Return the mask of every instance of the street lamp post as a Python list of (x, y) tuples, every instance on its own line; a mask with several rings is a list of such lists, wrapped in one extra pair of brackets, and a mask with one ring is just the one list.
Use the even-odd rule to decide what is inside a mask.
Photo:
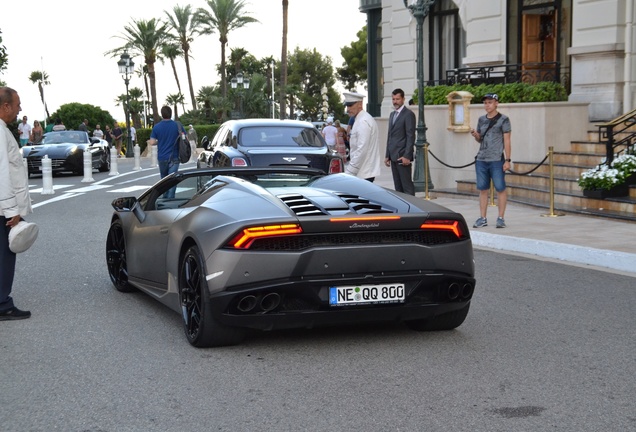
[(131, 148), (130, 119), (129, 90), (129, 85), (130, 77), (134, 70), (134, 63), (132, 59), (126, 51), (124, 51), (121, 56), (119, 62), (118, 60), (119, 71), (124, 81), (126, 89), (126, 105), (125, 109), (126, 119), (127, 141), (126, 152), (126, 157), (132, 157), (134, 153)]
[(250, 79), (244, 76), (242, 72), (238, 72), (235, 78), (231, 78), (231, 89), (239, 89), (239, 118), (243, 118), (244, 115), (243, 110), (243, 89), (249, 89), (250, 83)]
[[(417, 138), (415, 143), (416, 151), (414, 178), (414, 182), (415, 190), (421, 192), (426, 190), (425, 182), (424, 170), (429, 173), (429, 168), (424, 157), (424, 149), (428, 150), (428, 144), (426, 136), (426, 126), (424, 112), (424, 76), (423, 53), (423, 23), (429, 12), (430, 7), (435, 3), (435, 0), (403, 0), (406, 8), (408, 8), (416, 20), (417, 41), (416, 46), (418, 93), (418, 113)], [(433, 189), (433, 185), (429, 174), (427, 175), (428, 180), (427, 185), (427, 189)]]

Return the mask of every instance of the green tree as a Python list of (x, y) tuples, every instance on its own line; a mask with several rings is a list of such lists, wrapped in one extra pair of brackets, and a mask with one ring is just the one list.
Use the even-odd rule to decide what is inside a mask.
[(159, 113), (157, 99), (155, 64), (157, 60), (161, 58), (161, 48), (169, 38), (167, 30), (169, 25), (155, 18), (148, 20), (133, 21), (124, 27), (124, 33), (115, 37), (117, 37), (126, 41), (125, 45), (114, 49), (105, 54), (114, 57), (119, 56), (125, 50), (129, 50), (142, 57), (147, 68), (151, 97), (151, 102), (153, 119), (155, 124), (161, 120)]
[[(288, 57), (288, 84), (285, 89), (286, 93), (295, 92), (294, 97), (288, 99), (288, 102), (293, 103), (307, 115), (312, 118), (317, 118), (322, 102), (321, 88), (327, 86), (328, 94), (329, 112), (336, 113), (343, 112), (343, 107), (338, 92), (333, 88), (335, 81), (331, 57), (324, 57), (315, 50), (302, 50), (298, 48)], [(294, 117), (294, 106), (290, 105), (288, 112), (288, 117)]]
[(288, 18), (288, 0), (282, 0), (282, 16), (283, 20), (282, 39), (281, 61), (280, 68), (280, 95), (279, 99), (280, 109), (280, 118), (285, 119), (286, 103), (286, 97), (285, 90), (287, 86), (288, 61), (287, 57), (288, 53), (287, 48)]
[(227, 114), (233, 107), (232, 101), (228, 98), (221, 95), (220, 87), (204, 86), (199, 91), (197, 95), (197, 101), (200, 103), (207, 118), (216, 123), (221, 123), (227, 119)]
[(44, 98), (44, 85), (50, 85), (48, 74), (43, 71), (35, 71), (30, 74), (29, 79), (31, 82), (38, 85), (38, 89), (40, 94), (41, 100), (43, 104), (47, 118), (51, 118)]
[(343, 66), (336, 69), (338, 78), (343, 84), (346, 89), (351, 90), (355, 90), (357, 83), (366, 84), (367, 78), (367, 27), (365, 26), (357, 34), (358, 39), (350, 44), (350, 46), (341, 48), (341, 54), (344, 59)]
[(181, 92), (176, 94), (169, 94), (166, 99), (166, 104), (168, 105), (172, 105), (173, 107), (174, 115), (174, 119), (177, 120), (179, 119), (178, 108), (178, 104), (184, 104), (184, 96)]
[(133, 126), (138, 129), (142, 127), (141, 120), (141, 114), (146, 112), (144, 111), (143, 90), (137, 87), (129, 89), (130, 105), (130, 110)]
[(68, 103), (60, 106), (59, 109), (52, 114), (52, 118), (60, 118), (64, 124), (68, 129), (76, 129), (79, 124), (85, 119), (89, 119), (89, 128), (92, 129), (96, 124), (100, 124), (104, 129), (104, 125), (112, 125), (115, 121), (110, 113), (94, 105), (77, 103)]
[(166, 11), (164, 11), (167, 16), (170, 29), (172, 30), (171, 37), (180, 44), (186, 67), (190, 95), (193, 109), (197, 108), (191, 73), (190, 62), (190, 45), (194, 39), (194, 35), (197, 34), (197, 29), (198, 25), (197, 16), (190, 5), (184, 7), (177, 5), (173, 8), (173, 15)]
[(242, 27), (249, 23), (260, 22), (256, 19), (246, 15), (244, 10), (245, 4), (243, 0), (205, 0), (211, 10), (209, 11), (200, 7), (197, 12), (197, 21), (200, 25), (198, 32), (203, 35), (211, 35), (218, 31), (221, 45), (221, 92), (223, 97), (227, 97), (227, 83), (225, 74), (226, 66), (226, 56), (225, 52), (228, 41), (228, 36), (231, 31)]
[(5, 70), (8, 66), (8, 55), (6, 51), (6, 47), (2, 44), (2, 32), (0, 29), (0, 73)]

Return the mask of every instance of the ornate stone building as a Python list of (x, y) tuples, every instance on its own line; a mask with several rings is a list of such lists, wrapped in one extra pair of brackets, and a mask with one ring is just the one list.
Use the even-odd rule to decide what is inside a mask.
[[(635, 90), (636, 82), (636, 34), (634, 27), (636, 8), (633, 0), (435, 0), (425, 20), (423, 41), (424, 79), (428, 85), (464, 80), (475, 82), (509, 82), (512, 76), (522, 80), (557, 79), (568, 88), (570, 102), (588, 103), (589, 121), (608, 120), (636, 108)], [(368, 110), (376, 117), (387, 117), (391, 109), (391, 90), (397, 87), (407, 90), (417, 88), (416, 69), (416, 22), (403, 0), (360, 0), (360, 11), (367, 14), (369, 41), (369, 55)]]

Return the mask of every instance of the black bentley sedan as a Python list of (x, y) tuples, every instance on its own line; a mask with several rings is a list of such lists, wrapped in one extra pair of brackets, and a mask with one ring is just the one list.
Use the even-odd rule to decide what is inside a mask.
[(231, 120), (223, 123), (211, 142), (204, 138), (202, 143), (204, 151), (200, 155), (197, 164), (198, 168), (219, 167), (306, 167), (318, 169), (328, 174), (343, 172), (343, 161), (336, 151), (330, 148), (318, 130), (309, 122), (293, 120), (261, 119), (245, 119), (241, 120)]

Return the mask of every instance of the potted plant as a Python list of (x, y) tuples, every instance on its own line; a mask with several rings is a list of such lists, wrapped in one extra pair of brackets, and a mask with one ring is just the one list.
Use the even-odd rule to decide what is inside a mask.
[(624, 154), (615, 158), (610, 165), (603, 163), (592, 169), (583, 172), (578, 181), (579, 186), (583, 189), (584, 196), (603, 199), (605, 198), (627, 196), (629, 193), (629, 185), (636, 183), (636, 156), (631, 154)]

